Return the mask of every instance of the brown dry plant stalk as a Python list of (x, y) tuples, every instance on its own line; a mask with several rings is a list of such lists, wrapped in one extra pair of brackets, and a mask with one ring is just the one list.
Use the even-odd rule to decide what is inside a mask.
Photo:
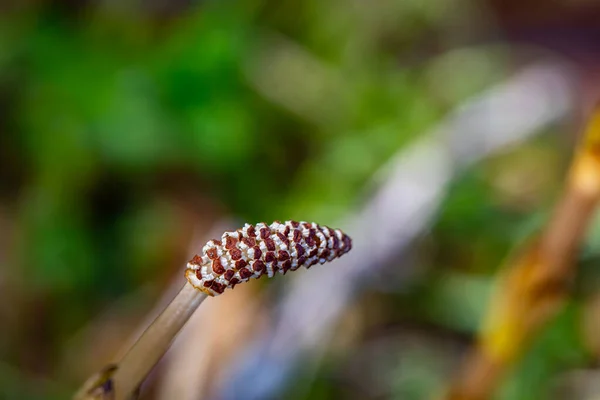
[(506, 373), (523, 353), (536, 333), (560, 308), (568, 295), (570, 285), (575, 273), (575, 257), (600, 198), (600, 105), (593, 112), (581, 143), (572, 161), (562, 196), (558, 202), (545, 228), (524, 246), (510, 262), (499, 280), (476, 344), (468, 356), (463, 367), (445, 395), (445, 400), (481, 400), (490, 398)]
[(282, 223), (276, 221), (269, 225), (261, 223), (254, 226), (247, 224), (234, 232), (225, 232), (220, 240), (210, 240), (204, 247), (201, 255), (196, 255), (188, 262), (185, 274), (187, 280), (182, 289), (119, 361), (108, 366), (87, 380), (74, 397), (78, 400), (130, 400), (153, 367), (163, 356), (177, 334), (207, 296), (216, 296), (252, 278), (271, 277), (278, 272), (282, 274), (304, 267), (308, 268), (318, 263), (323, 264), (348, 252), (352, 246), (351, 239), (340, 230), (335, 230), (314, 223), (290, 221)]

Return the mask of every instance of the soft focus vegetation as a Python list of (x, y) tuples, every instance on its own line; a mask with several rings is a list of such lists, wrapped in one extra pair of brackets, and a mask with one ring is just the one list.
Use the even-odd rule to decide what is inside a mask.
[[(339, 0), (275, 1), (244, 0), (195, 2), (37, 1), (6, 7), (0, 17), (0, 399), (61, 399), (69, 397), (88, 374), (100, 367), (107, 354), (116, 351), (154, 303), (213, 224), (227, 217), (250, 222), (292, 219), (311, 220), (333, 225), (369, 199), (388, 160), (422, 135), (461, 102), (509, 76), (518, 62), (510, 45), (474, 40), (495, 33), (491, 9), (459, 0), (348, 2)], [(512, 248), (541, 225), (561, 188), (576, 129), (566, 123), (461, 172), (452, 183), (432, 227), (415, 246), (417, 268), (408, 284), (386, 279), (346, 313), (341, 330), (315, 375), (310, 371), (291, 384), (282, 399), (424, 399), (443, 386), (478, 328), (496, 271)], [(565, 370), (590, 366), (597, 351), (581, 315), (596, 302), (600, 229), (596, 222), (581, 255), (576, 293), (502, 386), (498, 399), (548, 399)]]

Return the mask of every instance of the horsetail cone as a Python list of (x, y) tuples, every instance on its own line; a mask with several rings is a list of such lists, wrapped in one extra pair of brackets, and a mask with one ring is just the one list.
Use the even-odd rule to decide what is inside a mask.
[(114, 395), (115, 400), (129, 399), (153, 367), (168, 349), (174, 338), (206, 296), (215, 296), (224, 292), (226, 288), (232, 288), (237, 284), (266, 275), (271, 277), (277, 272), (284, 274), (290, 270), (295, 270), (303, 266), (307, 268), (317, 263), (324, 263), (342, 255), (349, 251), (352, 245), (351, 239), (340, 230), (335, 230), (313, 223), (289, 221), (282, 223), (277, 221), (269, 225), (261, 223), (254, 226), (248, 224), (234, 232), (225, 232), (219, 240), (211, 240), (203, 248), (201, 255), (197, 255), (188, 263), (185, 275), (188, 281), (158, 317), (144, 332), (118, 363), (116, 369), (111, 367), (110, 376), (93, 376), (81, 389), (76, 396), (77, 399), (97, 398), (94, 393), (101, 393), (103, 397)]
[(293, 271), (303, 266), (308, 268), (317, 263), (323, 264), (350, 251), (352, 244), (351, 238), (340, 230), (305, 222), (287, 221), (283, 223), (276, 221), (269, 225), (260, 222), (254, 226), (249, 224), (233, 232), (225, 232), (220, 240), (211, 240), (203, 247), (202, 254), (194, 256), (187, 264), (186, 277), (191, 285), (211, 296), (223, 293), (226, 288), (232, 288), (237, 284), (245, 282), (252, 278), (259, 278), (265, 275), (272, 278), (277, 271), (284, 275), (289, 270)]

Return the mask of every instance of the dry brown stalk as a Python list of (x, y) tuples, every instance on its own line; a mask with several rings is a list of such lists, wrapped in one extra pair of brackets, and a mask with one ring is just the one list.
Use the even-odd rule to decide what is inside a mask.
[(75, 400), (129, 400), (138, 388), (141, 382), (160, 359), (169, 347), (174, 338), (199, 305), (208, 295), (197, 290), (190, 283), (185, 283), (181, 290), (118, 363), (113, 364), (108, 366), (87, 381), (75, 396)]
[[(216, 384), (228, 378), (222, 374), (224, 366), (229, 365), (237, 355), (244, 351), (248, 341), (260, 336), (267, 321), (259, 285), (241, 285), (217, 301), (204, 303), (191, 318), (186, 327), (180, 334), (170, 350), (170, 353), (162, 366), (162, 371), (155, 400), (195, 400), (212, 398), (211, 394)], [(219, 323), (207, 324), (206, 321), (219, 321)]]
[(593, 113), (580, 146), (571, 164), (563, 193), (545, 229), (527, 244), (516, 257), (512, 259), (499, 280), (476, 345), (466, 360), (463, 368), (445, 396), (445, 400), (481, 400), (490, 398), (504, 375), (520, 356), (536, 333), (560, 308), (568, 294), (569, 285), (576, 271), (574, 261), (577, 251), (600, 197), (600, 105)]

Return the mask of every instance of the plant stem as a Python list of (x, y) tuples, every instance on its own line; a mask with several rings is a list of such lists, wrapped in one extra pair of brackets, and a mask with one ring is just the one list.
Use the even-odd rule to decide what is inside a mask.
[(99, 399), (108, 398), (116, 400), (130, 400), (133, 395), (147, 375), (168, 349), (172, 341), (207, 295), (186, 282), (180, 291), (164, 310), (152, 323), (125, 355), (118, 364), (110, 369), (110, 374), (101, 374), (102, 378), (91, 378), (75, 398), (80, 399)]
[(556, 206), (554, 212), (545, 229), (514, 258), (499, 280), (499, 285), (486, 315), (487, 319), (479, 335), (477, 344), (467, 359), (463, 369), (445, 396), (445, 400), (481, 400), (490, 398), (506, 373), (519, 358), (539, 330), (561, 307), (568, 295), (569, 285), (576, 271), (574, 259), (600, 198), (600, 107), (597, 107), (592, 115), (581, 145), (572, 162), (562, 197)]

